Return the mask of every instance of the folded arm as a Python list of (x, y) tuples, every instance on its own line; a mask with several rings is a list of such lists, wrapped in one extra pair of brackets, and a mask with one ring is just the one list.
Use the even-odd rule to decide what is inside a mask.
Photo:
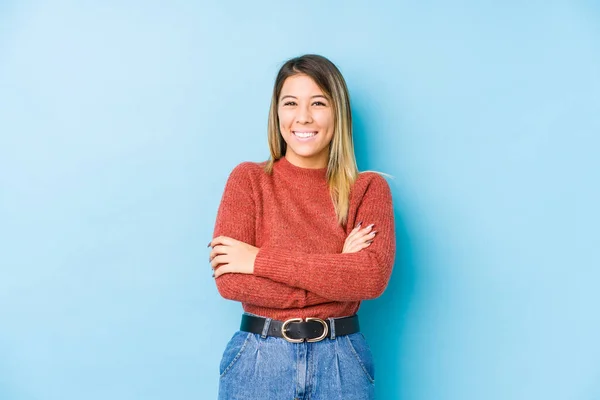
[(387, 286), (394, 262), (395, 254), (395, 237), (393, 208), (391, 194), (388, 184), (383, 177), (376, 175), (371, 180), (362, 197), (355, 219), (367, 223), (374, 223), (378, 234), (370, 246), (356, 253), (338, 254), (321, 254), (307, 253), (272, 247), (264, 247), (259, 250), (254, 265), (254, 275), (266, 278), (292, 286), (301, 288), (334, 301), (356, 301), (375, 298), (382, 294)]
[[(328, 298), (323, 297), (303, 288), (295, 287), (284, 282), (278, 282), (271, 279), (250, 274), (231, 273), (219, 276), (215, 281), (219, 292), (224, 298), (263, 307), (282, 309), (293, 308), (303, 308), (308, 306), (331, 302)], [(249, 163), (242, 163), (234, 168), (229, 177), (218, 210), (213, 237), (222, 236), (227, 236), (246, 243), (255, 246), (256, 210), (251, 183), (248, 177), (249, 168), (254, 167)]]

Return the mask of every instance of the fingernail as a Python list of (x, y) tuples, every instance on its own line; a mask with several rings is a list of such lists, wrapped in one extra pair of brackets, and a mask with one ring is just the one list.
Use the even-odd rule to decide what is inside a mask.
[(375, 234), (379, 231), (373, 231), (369, 234), (373, 235), (377, 235)]
[(374, 225), (375, 224), (371, 224), (366, 227), (367, 229), (371, 229)]
[(215, 276), (214, 272), (212, 275), (213, 279)]
[(207, 247), (210, 247), (212, 242), (212, 241), (208, 243)]
[(369, 240), (364, 243), (370, 244), (374, 241), (373, 240)]
[(358, 228), (362, 225), (362, 221), (360, 221), (357, 225), (356, 227)]

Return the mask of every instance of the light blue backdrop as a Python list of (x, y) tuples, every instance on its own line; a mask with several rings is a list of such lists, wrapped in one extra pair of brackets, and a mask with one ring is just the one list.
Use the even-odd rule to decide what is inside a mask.
[(353, 102), (359, 167), (392, 173), (398, 241), (397, 264), (385, 295), (363, 304), (360, 314), (377, 363), (377, 383), (379, 399), (426, 400), (600, 400), (600, 210), (600, 4), (594, 1), (514, 2), (356, 2), (30, 1), (2, 1), (0, 5), (0, 398), (4, 400), (150, 400), (215, 398), (221, 352), (239, 322), (241, 305), (221, 299), (210, 276), (207, 246), (227, 174), (242, 160), (262, 161), (267, 158), (266, 117), (274, 74), (285, 59), (308, 52), (323, 54), (336, 62), (347, 79)]

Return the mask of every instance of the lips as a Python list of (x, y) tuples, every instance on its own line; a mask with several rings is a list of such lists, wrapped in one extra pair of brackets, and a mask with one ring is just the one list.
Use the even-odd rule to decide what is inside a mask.
[(317, 135), (317, 131), (292, 131), (292, 134), (296, 137), (300, 139), (308, 139), (313, 137)]

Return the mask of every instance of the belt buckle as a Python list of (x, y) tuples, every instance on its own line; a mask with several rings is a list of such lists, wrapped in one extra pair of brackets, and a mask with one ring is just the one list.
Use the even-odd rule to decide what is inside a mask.
[[(286, 331), (288, 324), (294, 322), (303, 322), (301, 318), (293, 318), (285, 321), (282, 325), (281, 332), (284, 339), (292, 343), (300, 343), (304, 342), (305, 338), (298, 339), (294, 339), (287, 336)], [(328, 327), (325, 321), (319, 318), (308, 317), (304, 320), (307, 322), (312, 321), (317, 321), (323, 325), (323, 331), (322, 335), (316, 338), (312, 339), (306, 339), (307, 342), (318, 342), (324, 339), (328, 334)]]

